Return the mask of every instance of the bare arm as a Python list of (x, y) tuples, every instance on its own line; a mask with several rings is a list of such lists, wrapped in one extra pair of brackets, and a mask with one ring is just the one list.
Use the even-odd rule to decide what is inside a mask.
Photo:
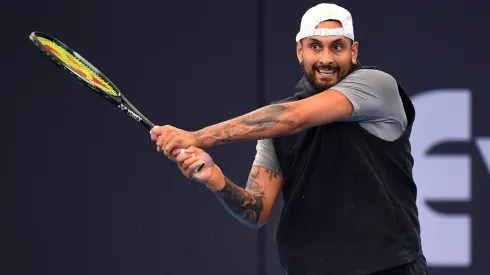
[(245, 188), (240, 187), (235, 184), (227, 177), (223, 174), (219, 168), (215, 165), (215, 170), (211, 178), (207, 184), (214, 193), (217, 198), (223, 205), (228, 212), (244, 224), (252, 228), (260, 228), (268, 219), (282, 187), (283, 181), (283, 177), (267, 169), (257, 166), (253, 166), (250, 172), (247, 184)]
[(207, 127), (195, 132), (196, 147), (207, 147), (235, 141), (246, 140), (255, 140), (293, 134), (308, 128), (349, 118), (353, 111), (353, 107), (350, 101), (341, 93), (335, 90), (328, 90), (302, 100), (281, 104), (277, 104), (266, 106), (249, 113), (233, 119)]

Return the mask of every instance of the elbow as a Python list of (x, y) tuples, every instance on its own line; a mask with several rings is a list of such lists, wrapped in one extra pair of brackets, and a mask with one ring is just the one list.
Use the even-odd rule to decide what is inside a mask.
[(254, 222), (250, 227), (253, 229), (258, 230), (262, 228), (267, 222), (270, 216), (270, 213), (271, 212), (267, 211), (261, 215), (258, 221)]
[(259, 222), (255, 223), (252, 224), (252, 223), (247, 224), (248, 227), (252, 229), (257, 230), (261, 229), (265, 224), (266, 223), (262, 223)]
[(243, 223), (246, 225), (246, 226), (252, 229), (258, 230), (262, 228), (267, 222), (269, 215), (263, 215), (257, 220), (249, 220)]
[(247, 227), (251, 229), (253, 229), (257, 230), (261, 228), (264, 224), (265, 223), (262, 223), (254, 221), (241, 220), (242, 224), (243, 224)]

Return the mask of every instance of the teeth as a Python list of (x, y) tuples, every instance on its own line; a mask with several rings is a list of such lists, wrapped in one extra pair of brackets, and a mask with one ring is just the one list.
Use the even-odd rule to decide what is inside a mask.
[(336, 71), (332, 70), (320, 70), (320, 69), (317, 71), (323, 74), (332, 74)]

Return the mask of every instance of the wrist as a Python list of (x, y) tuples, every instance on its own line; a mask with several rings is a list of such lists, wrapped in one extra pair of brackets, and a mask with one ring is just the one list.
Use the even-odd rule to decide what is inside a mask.
[(219, 191), (223, 189), (225, 185), (225, 181), (224, 176), (220, 168), (215, 164), (214, 163), (213, 169), (211, 175), (209, 179), (205, 184), (211, 191), (215, 192)]
[(194, 140), (194, 146), (200, 148), (204, 147), (203, 146), (201, 140), (200, 133), (199, 131), (195, 131), (193, 132)]

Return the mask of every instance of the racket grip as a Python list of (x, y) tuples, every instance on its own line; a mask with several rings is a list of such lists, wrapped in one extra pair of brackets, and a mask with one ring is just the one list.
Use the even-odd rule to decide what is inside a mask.
[(143, 119), (139, 122), (151, 133), (151, 129), (152, 129), (157, 125), (155, 125), (151, 122), (146, 119), (142, 118)]
[(205, 162), (203, 160), (203, 164), (195, 169), (196, 174), (197, 173), (201, 171), (204, 167), (205, 166)]

